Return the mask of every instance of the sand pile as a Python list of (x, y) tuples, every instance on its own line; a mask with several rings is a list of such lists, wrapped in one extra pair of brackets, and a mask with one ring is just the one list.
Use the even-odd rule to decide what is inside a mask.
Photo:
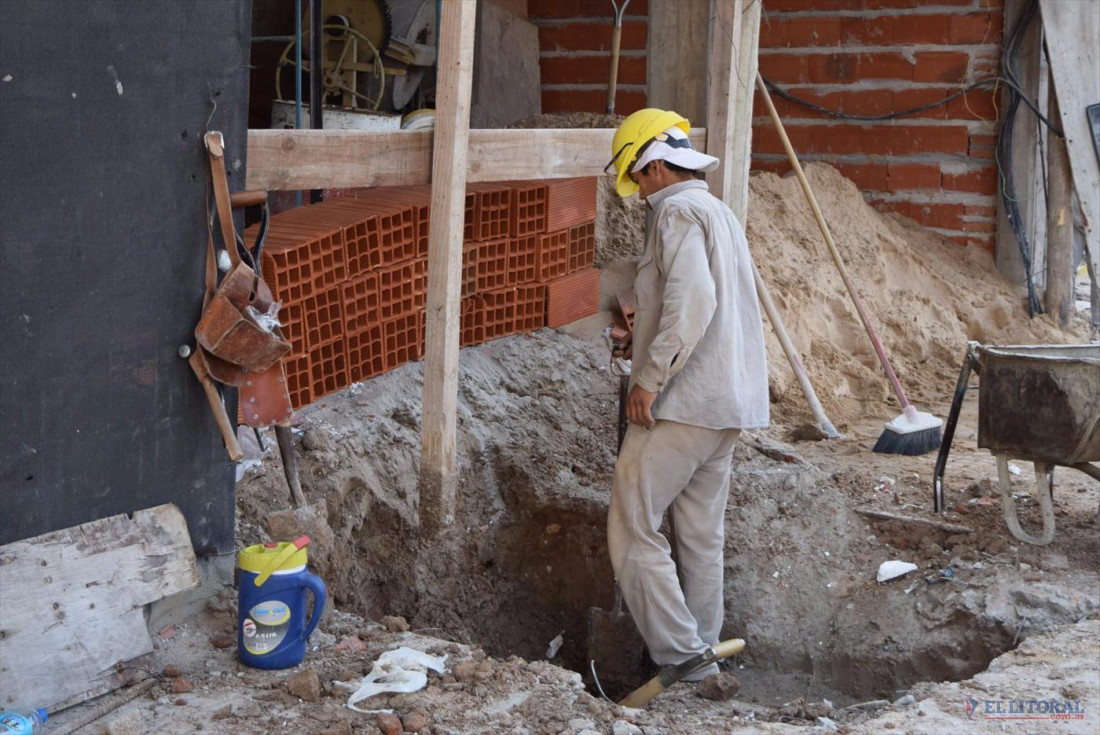
[[(839, 249), (910, 401), (922, 405), (950, 400), (968, 339), (992, 345), (1088, 342), (1088, 326), (1080, 319), (1066, 332), (1045, 316), (1028, 319), (1023, 288), (1009, 283), (998, 274), (991, 254), (978, 247), (961, 247), (904, 218), (879, 213), (866, 204), (855, 185), (830, 166), (812, 163), (805, 171)], [(896, 416), (898, 406), (795, 177), (764, 173), (751, 177), (747, 234), (754, 257), (829, 418), (838, 426), (862, 418)], [(782, 424), (810, 416), (805, 401), (770, 326), (765, 325), (774, 406), (773, 421)]]

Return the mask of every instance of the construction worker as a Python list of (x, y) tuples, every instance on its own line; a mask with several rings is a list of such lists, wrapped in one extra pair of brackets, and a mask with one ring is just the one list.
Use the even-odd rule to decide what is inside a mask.
[[(729, 207), (710, 194), (701, 172), (714, 171), (720, 161), (693, 149), (688, 138), (690, 123), (676, 112), (645, 108), (624, 119), (613, 139), (611, 168), (620, 197), (638, 193), (647, 203), (646, 239), (635, 282), (636, 310), (632, 343), (623, 350), (633, 365), (626, 410), (630, 424), (616, 464), (608, 521), (609, 554), (624, 597), (656, 665), (680, 664), (718, 642), (723, 622), (724, 520), (734, 447), (741, 430), (768, 426), (769, 412), (766, 355), (751, 258), (743, 229)], [(682, 588), (667, 540), (658, 530), (669, 507), (673, 516)], [(719, 671), (714, 663), (688, 674), (685, 681), (698, 681)]]

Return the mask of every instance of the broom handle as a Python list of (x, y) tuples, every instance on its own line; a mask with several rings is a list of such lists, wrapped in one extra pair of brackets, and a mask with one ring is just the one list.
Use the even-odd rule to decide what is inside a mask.
[(916, 411), (912, 408), (865, 310), (854, 284), (851, 280), (812, 191), (775, 108), (763, 79), (757, 72), (756, 83), (790, 161), (825, 240), (833, 260), (852, 299), (862, 323), (870, 339), (905, 414), (911, 418), (910, 414)]

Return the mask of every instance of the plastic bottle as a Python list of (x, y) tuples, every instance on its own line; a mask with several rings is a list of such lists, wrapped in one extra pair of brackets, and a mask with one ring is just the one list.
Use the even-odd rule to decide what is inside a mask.
[(0, 735), (29, 735), (45, 732), (45, 724), (48, 718), (47, 710), (39, 708), (28, 712), (0, 711)]

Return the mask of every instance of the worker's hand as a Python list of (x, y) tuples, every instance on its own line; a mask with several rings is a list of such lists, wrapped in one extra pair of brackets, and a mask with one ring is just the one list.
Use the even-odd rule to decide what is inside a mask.
[(617, 348), (612, 351), (612, 356), (626, 360), (631, 360), (633, 347), (632, 343), (633, 333), (628, 333), (626, 337), (620, 342), (618, 344)]
[(656, 424), (651, 412), (651, 407), (658, 394), (644, 390), (636, 384), (629, 393), (627, 401), (627, 417), (630, 422), (650, 429)]

